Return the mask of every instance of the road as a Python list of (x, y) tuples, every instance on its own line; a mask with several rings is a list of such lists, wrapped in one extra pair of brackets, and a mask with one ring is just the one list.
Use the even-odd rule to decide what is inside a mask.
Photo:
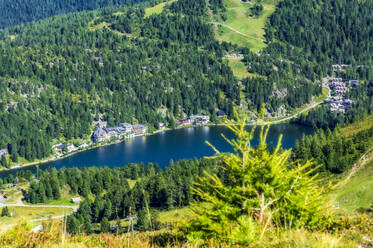
[[(76, 212), (78, 210), (79, 206), (75, 205), (76, 206), (56, 205), (28, 205), (23, 203), (21, 198), (19, 198), (17, 202), (18, 203), (8, 204), (1, 204), (1, 207), (7, 206), (8, 207), (19, 207), (38, 208), (62, 208), (73, 209), (73, 212)], [(67, 212), (66, 214), (60, 215), (51, 216), (43, 218), (29, 220), (29, 221), (34, 222), (44, 221), (54, 219), (60, 219), (66, 216), (72, 214)], [(4, 225), (0, 226), (0, 233), (5, 231), (11, 228), (17, 224), (7, 224), (9, 225)]]
[(61, 205), (29, 205), (22, 203), (15, 203), (13, 204), (4, 204), (1, 206), (14, 207), (22, 207), (39, 208), (68, 208), (73, 209), (74, 213), (75, 212), (78, 210), (79, 206), (77, 205), (73, 206)]
[[(309, 106), (305, 108), (290, 116), (286, 117), (282, 119), (271, 121), (264, 122), (264, 124), (276, 124), (287, 121), (291, 119), (295, 118), (301, 114), (310, 110), (314, 108), (323, 103), (323, 101), (321, 101), (319, 102), (313, 103)], [(327, 97), (329, 97), (331, 92), (330, 88), (325, 85), (322, 86), (328, 88), (328, 92)]]
[(321, 102), (316, 102), (318, 103), (314, 103), (307, 107), (308, 108), (302, 109), (302, 110), (298, 112), (293, 115), (287, 117), (279, 120), (265, 122), (264, 124), (276, 124), (287, 121), (291, 119), (295, 118), (299, 115), (307, 111), (316, 107), (321, 104), (323, 103)]
[(22, 197), (18, 199), (16, 203), (3, 203), (2, 206), (13, 207), (24, 207), (41, 208), (71, 208), (75, 212), (78, 210), (79, 206), (80, 205), (74, 205), (70, 206), (66, 205), (30, 205), (26, 204), (22, 201), (23, 197)]

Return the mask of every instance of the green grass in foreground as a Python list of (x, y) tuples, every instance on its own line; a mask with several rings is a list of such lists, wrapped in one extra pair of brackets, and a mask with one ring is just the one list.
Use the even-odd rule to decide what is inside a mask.
[(175, 223), (184, 219), (184, 220), (190, 218), (192, 211), (190, 208), (191, 207), (184, 207), (182, 208), (165, 211), (160, 212), (159, 215), (159, 220), (161, 224), (170, 224)]
[[(9, 212), (13, 215), (10, 217), (0, 217), (0, 231), (7, 228), (8, 225), (16, 224), (17, 223), (21, 220), (25, 220), (31, 223), (32, 222), (33, 224), (33, 220), (40, 220), (35, 223), (39, 223), (43, 220), (47, 220), (52, 217), (55, 216), (59, 216), (65, 214), (71, 213), (72, 209), (68, 208), (48, 207), (9, 207)], [(0, 213), (2, 209), (3, 208), (0, 208)]]
[[(267, 19), (274, 11), (275, 9), (276, 0), (264, 0), (262, 3), (264, 10), (261, 16), (257, 17), (249, 17), (250, 7), (252, 7), (254, 3), (247, 2), (243, 2), (240, 0), (222, 0), (227, 10), (227, 20), (223, 23), (245, 34), (253, 37), (257, 39), (249, 38), (235, 32), (225, 27), (219, 27), (216, 35), (218, 40), (230, 42), (241, 46), (248, 47), (253, 51), (257, 51), (265, 47), (264, 38), (265, 31), (264, 30)], [(258, 39), (262, 39), (264, 41), (258, 40)]]
[(148, 17), (152, 15), (153, 14), (160, 14), (163, 10), (166, 5), (176, 1), (177, 0), (169, 0), (169, 1), (161, 3), (152, 7), (148, 8), (145, 9), (145, 17)]

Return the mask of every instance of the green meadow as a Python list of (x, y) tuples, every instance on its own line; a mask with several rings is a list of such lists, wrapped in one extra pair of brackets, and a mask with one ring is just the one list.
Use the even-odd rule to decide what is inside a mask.
[(227, 10), (227, 20), (221, 24), (226, 25), (246, 35), (242, 35), (230, 29), (225, 26), (218, 25), (216, 35), (218, 40), (229, 42), (245, 47), (249, 47), (254, 52), (259, 50), (265, 47), (264, 38), (265, 31), (264, 30), (267, 19), (275, 10), (276, 0), (265, 0), (261, 2), (264, 8), (263, 13), (258, 17), (249, 17), (250, 9), (254, 3), (247, 2), (243, 2), (240, 0), (222, 0)]

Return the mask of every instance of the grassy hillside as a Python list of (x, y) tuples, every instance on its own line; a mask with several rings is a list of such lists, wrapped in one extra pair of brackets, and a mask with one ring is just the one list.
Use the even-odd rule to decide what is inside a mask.
[(336, 190), (332, 194), (332, 199), (339, 202), (339, 212), (352, 213), (362, 208), (369, 208), (373, 203), (373, 155), (370, 160), (354, 175), (342, 186)]
[[(370, 141), (370, 149), (357, 161), (352, 169), (344, 176), (344, 180), (338, 188), (330, 193), (330, 198), (334, 204), (339, 203), (339, 207), (338, 212), (347, 213), (351, 214), (363, 209), (367, 209), (373, 205), (373, 138)], [(348, 137), (352, 137), (355, 134), (373, 127), (373, 115), (363, 120), (350, 125), (342, 129), (342, 134)]]
[[(264, 38), (265, 31), (264, 30), (267, 19), (275, 10), (275, 6), (276, 0), (265, 0), (262, 2), (264, 9), (262, 14), (258, 17), (249, 17), (250, 9), (254, 4), (250, 2), (244, 2), (240, 0), (224, 0), (223, 3), (227, 10), (227, 19), (223, 22), (219, 22), (218, 27), (216, 34), (217, 39), (222, 41), (231, 42), (238, 45), (245, 47), (249, 47), (253, 51), (257, 51), (265, 47)], [(237, 33), (239, 32), (243, 34)]]
[(163, 10), (165, 6), (170, 4), (178, 0), (168, 0), (168, 1), (161, 3), (152, 7), (146, 8), (145, 11), (145, 17), (148, 17), (152, 15), (153, 14), (160, 14)]
[[(47, 220), (57, 216), (61, 216), (65, 214), (70, 214), (73, 210), (69, 208), (53, 207), (31, 207), (15, 206), (13, 207), (8, 207), (9, 211), (12, 216), (10, 217), (0, 217), (0, 232), (4, 231), (22, 221), (26, 221), (30, 223), (31, 226), (35, 226)], [(0, 212), (3, 210), (0, 208)]]

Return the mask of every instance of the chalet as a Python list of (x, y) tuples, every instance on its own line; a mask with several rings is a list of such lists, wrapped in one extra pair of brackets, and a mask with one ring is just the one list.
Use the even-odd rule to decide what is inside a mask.
[(228, 54), (224, 56), (229, 59), (230, 58), (235, 59), (239, 59), (244, 57), (244, 55), (242, 54), (237, 54), (233, 53), (235, 54)]
[(74, 197), (76, 198), (72, 198), (71, 201), (73, 203), (80, 203), (81, 201), (81, 197)]
[(350, 68), (350, 65), (344, 64), (335, 64), (333, 65), (332, 66), (333, 70), (344, 70), (348, 69), (349, 66)]
[(343, 70), (345, 70), (349, 68), (350, 66), (351, 65), (343, 64), (341, 66), (342, 71)]
[(217, 112), (217, 116), (219, 117), (223, 117), (227, 114), (222, 110), (220, 110)]
[(84, 142), (80, 144), (79, 148), (82, 149), (87, 148), (89, 146), (88, 143)]
[(336, 65), (332, 65), (332, 68), (335, 70), (341, 70), (341, 66), (338, 64), (334, 64)]
[(180, 120), (176, 122), (177, 126), (182, 127), (180, 126), (185, 126), (193, 124), (192, 123), (192, 122), (189, 118), (187, 119)]
[(360, 84), (358, 80), (349, 80), (349, 85), (354, 87), (358, 87)]
[(131, 124), (127, 123), (120, 123), (119, 127), (122, 127), (125, 131), (125, 132), (129, 133), (127, 132), (133, 132), (133, 128)]
[(133, 125), (133, 129), (134, 133), (136, 136), (145, 135), (147, 132), (147, 127), (145, 125), (137, 124), (135, 125)]
[(210, 117), (205, 115), (193, 115), (188, 118), (190, 119), (192, 123), (197, 124), (206, 124), (210, 121)]
[(0, 157), (5, 156), (9, 154), (7, 149), (1, 149), (0, 152)]
[(54, 150), (62, 150), (66, 148), (67, 150), (68, 143), (66, 142), (58, 144), (57, 144), (52, 147)]
[(106, 128), (107, 126), (107, 122), (105, 121), (98, 121), (96, 127), (99, 128)]
[(332, 83), (339, 82), (341, 82), (342, 84), (343, 80), (342, 78), (333, 78), (331, 79)]
[(104, 141), (107, 137), (107, 133), (104, 129), (100, 128), (99, 128), (96, 130), (95, 131), (93, 135), (93, 139), (94, 137), (95, 141), (100, 142)]
[(105, 128), (105, 130), (107, 134), (107, 138), (112, 138), (119, 137), (121, 133), (121, 132), (118, 127), (112, 127), (108, 128)]
[(73, 152), (78, 150), (79, 149), (72, 144), (67, 144), (66, 148), (68, 153)]
[(339, 97), (330, 97), (324, 101), (324, 103), (329, 105), (330, 109), (332, 112), (336, 112), (338, 114), (343, 113), (347, 110), (352, 106), (353, 102), (352, 100)]

